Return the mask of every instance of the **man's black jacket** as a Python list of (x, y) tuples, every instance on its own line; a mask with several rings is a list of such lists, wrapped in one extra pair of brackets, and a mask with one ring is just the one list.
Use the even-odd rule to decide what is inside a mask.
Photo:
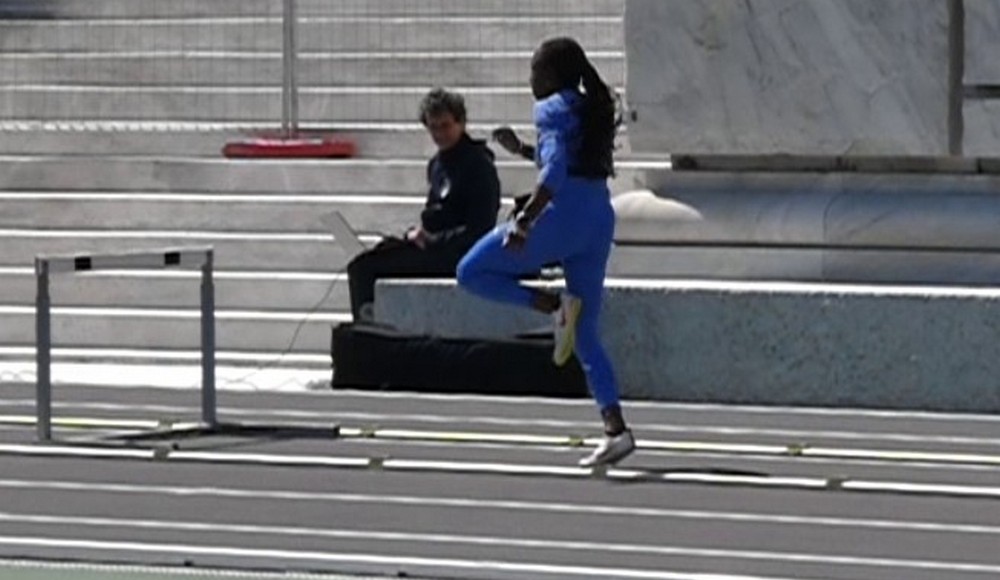
[(494, 162), (494, 154), (486, 145), (484, 141), (474, 140), (465, 134), (457, 144), (446, 150), (438, 152), (428, 163), (427, 174), (429, 189), (426, 204), (421, 216), (422, 228), (432, 235), (428, 246), (436, 249), (444, 249), (444, 245), (463, 253), (481, 237), (495, 226), (500, 205), (500, 182)]

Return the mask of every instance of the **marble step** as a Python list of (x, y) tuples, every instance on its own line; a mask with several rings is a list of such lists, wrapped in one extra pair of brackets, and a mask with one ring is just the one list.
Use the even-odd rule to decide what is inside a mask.
[[(25, 52), (0, 54), (1, 108), (12, 90), (42, 92), (46, 86), (53, 92), (74, 92), (74, 87), (100, 89), (174, 88), (179, 93), (201, 87), (233, 88), (281, 87), (284, 73), (282, 55), (279, 49), (261, 51), (187, 50), (161, 50), (134, 52), (102, 51), (81, 53)], [(391, 91), (398, 87), (425, 89), (436, 86), (494, 89), (502, 87), (518, 89), (527, 94), (532, 50), (459, 50), (444, 52), (419, 52), (403, 49), (398, 51), (361, 52), (325, 51), (300, 53), (297, 63), (298, 83), (304, 89), (379, 87)], [(592, 61), (609, 84), (620, 88), (624, 83), (624, 53), (619, 49), (591, 52)]]
[[(621, 15), (464, 16), (443, 13), (437, 15), (388, 17), (368, 15), (300, 18), (297, 39), (298, 50), (305, 52), (336, 51), (360, 52), (402, 50), (423, 51), (489, 50), (508, 51), (514, 50), (533, 51), (544, 39), (557, 35), (572, 35), (588, 50), (620, 50), (624, 45)], [(0, 21), (0, 48), (5, 52), (26, 52), (157, 51), (168, 50), (281, 51), (283, 44), (282, 20), (279, 16), (251, 17), (112, 20), (107, 19)]]
[(32, 228), (132, 230), (143, 229), (158, 230), (169, 224), (169, 229), (194, 231), (279, 232), (322, 233), (328, 231), (320, 217), (335, 211), (341, 212), (357, 232), (403, 232), (408, 226), (418, 222), (424, 203), (424, 193), (416, 189), (412, 195), (346, 194), (339, 195), (249, 194), (228, 195), (215, 193), (198, 194), (130, 192), (108, 193), (56, 192), (0, 192), (0, 230)]
[(214, 248), (218, 269), (289, 272), (318, 271), (337, 272), (345, 268), (349, 258), (329, 234), (286, 234), (252, 235), (248, 233), (163, 230), (133, 230), (129, 231), (36, 229), (32, 230), (7, 230), (0, 233), (0, 266), (28, 266), (33, 264), (36, 256), (56, 254), (102, 254), (196, 246), (210, 246)]
[[(52, 350), (53, 359), (52, 376), (54, 385), (65, 384), (96, 384), (100, 386), (150, 384), (150, 378), (165, 387), (199, 388), (201, 384), (200, 366), (201, 354), (199, 349), (125, 348), (68, 348), (55, 345)], [(219, 388), (245, 388), (251, 384), (256, 388), (324, 388), (328, 385), (331, 362), (330, 352), (304, 353), (283, 353), (252, 351), (233, 351), (216, 349), (216, 383)], [(0, 344), (0, 362), (4, 363), (2, 371), (13, 380), (33, 381), (35, 374), (35, 344)]]
[[(52, 156), (0, 155), (0, 191), (166, 192), (219, 193), (249, 192), (306, 194), (310, 193), (335, 194), (393, 193), (423, 191), (426, 180), (426, 159), (272, 160), (236, 160), (177, 157)], [(609, 183), (613, 191), (640, 189), (644, 186), (647, 172), (669, 167), (669, 162), (625, 159), (617, 162), (617, 177)], [(531, 162), (501, 159), (496, 162), (505, 194), (514, 194), (529, 190), (537, 180), (537, 170)]]
[[(81, 307), (54, 306), (52, 310), (51, 327), (53, 346), (76, 348), (198, 349), (200, 343), (200, 312), (197, 308), (179, 309)], [(301, 353), (330, 353), (331, 327), (351, 319), (349, 312), (289, 312), (279, 313), (216, 309), (216, 347), (223, 350), (254, 351), (277, 354), (282, 352)], [(34, 307), (9, 306), (0, 304), (0, 314), (6, 322), (0, 328), (0, 345), (33, 345), (35, 340)]]
[[(197, 308), (200, 303), (200, 272), (188, 270), (94, 271), (85, 275), (62, 275), (51, 278), (50, 293), (52, 304), (62, 306), (185, 309)], [(346, 274), (318, 269), (312, 272), (244, 271), (220, 270), (213, 272), (216, 308), (234, 310), (257, 310), (270, 312), (309, 311), (317, 308), (331, 312), (349, 312), (349, 294)], [(1, 301), (9, 305), (28, 306), (35, 304), (37, 287), (34, 269), (28, 266), (0, 267)]]
[[(97, 121), (46, 122), (39, 121), (0, 121), (0, 154), (66, 155), (95, 154), (115, 156), (157, 156), (220, 157), (222, 148), (226, 143), (259, 135), (277, 134), (279, 130), (277, 122), (231, 123), (194, 122), (189, 123)], [(319, 135), (353, 141), (358, 150), (358, 156), (364, 158), (414, 158), (429, 159), (437, 150), (423, 126), (416, 122), (394, 123), (302, 125), (305, 135)], [(470, 134), (476, 139), (486, 139), (497, 124), (472, 122), (468, 126)], [(533, 142), (535, 133), (523, 124), (513, 124), (523, 139)], [(514, 159), (495, 145), (491, 144), (500, 160)], [(624, 131), (621, 135), (622, 154), (627, 154), (627, 140)]]
[[(8, 120), (56, 121), (69, 119), (162, 120), (259, 123), (281, 121), (282, 96), (280, 87), (222, 88), (57, 86), (0, 87), (0, 108), (6, 106)], [(411, 122), (418, 118), (418, 104), (428, 88), (397, 88), (384, 90), (371, 88), (317, 89), (303, 87), (299, 94), (299, 118), (302, 123), (319, 122), (329, 123), (372, 122)], [(469, 114), (482, 122), (509, 123), (531, 122), (533, 99), (527, 90), (489, 90), (463, 89)]]
[[(357, 15), (406, 16), (447, 14), (456, 16), (465, 15), (522, 15), (599, 14), (604, 15), (623, 14), (625, 0), (503, 0), (436, 0), (432, 2), (407, 0), (297, 0), (297, 10), (300, 15)], [(283, 8), (282, 0), (172, 0), (168, 2), (157, 0), (35, 0), (47, 7), (49, 16), (60, 18), (110, 18), (281, 15)]]

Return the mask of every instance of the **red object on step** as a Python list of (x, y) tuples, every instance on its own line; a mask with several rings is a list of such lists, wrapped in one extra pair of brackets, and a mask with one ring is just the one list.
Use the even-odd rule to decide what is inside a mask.
[(356, 156), (356, 145), (351, 141), (326, 137), (258, 137), (243, 139), (227, 143), (221, 151), (226, 158), (348, 158)]

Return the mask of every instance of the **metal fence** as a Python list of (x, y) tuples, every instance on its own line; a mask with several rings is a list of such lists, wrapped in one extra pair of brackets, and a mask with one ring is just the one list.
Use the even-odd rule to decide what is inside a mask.
[(417, 100), (428, 88), (439, 85), (457, 88), (467, 95), (471, 118), (486, 122), (526, 122), (530, 115), (530, 94), (526, 83), (531, 50), (543, 39), (560, 33), (579, 37), (609, 81), (620, 87), (624, 73), (622, 22), (624, 0), (201, 0), (131, 0), (65, 0), (52, 3), (50, 14), (0, 21), (0, 91), (4, 120), (74, 123), (218, 123), (244, 127), (353, 126), (415, 122)]

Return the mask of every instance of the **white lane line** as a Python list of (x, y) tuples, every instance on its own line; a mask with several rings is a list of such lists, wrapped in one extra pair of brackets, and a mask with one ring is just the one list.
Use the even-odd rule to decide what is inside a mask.
[[(969, 486), (958, 485), (885, 481), (849, 480), (842, 484), (843, 489), (853, 491), (867, 491), (890, 492), (919, 495), (928, 493), (955, 496), (982, 496)], [(991, 488), (980, 488), (983, 492), (993, 498), (1000, 499), (1000, 486)]]
[(1000, 499), (1000, 487), (990, 486), (867, 481), (836, 477), (832, 478), (797, 476), (753, 476), (680, 472), (669, 472), (628, 469), (589, 469), (533, 464), (493, 463), (462, 461), (419, 460), (375, 457), (335, 457), (329, 456), (172, 450), (165, 448), (150, 450), (50, 445), (46, 446), (6, 444), (0, 446), (0, 455), (133, 459), (243, 465), (371, 469), (390, 471), (454, 474), (472, 474), (585, 479), (597, 477), (612, 480), (750, 487), (766, 489), (839, 490), (901, 494)]
[[(901, 410), (876, 410), (860, 408), (820, 408), (777, 406), (751, 406), (630, 400), (623, 403), (627, 409), (641, 409), (682, 414), (707, 413), (726, 415), (774, 415), (786, 420), (790, 417), (830, 417), (854, 419), (893, 419), (938, 422), (969, 423), (1000, 423), (1000, 414), (993, 415)], [(563, 399), (534, 396), (512, 397), (495, 395), (418, 393), (406, 391), (374, 391), (342, 389), (331, 392), (294, 392), (286, 395), (299, 398), (312, 398), (317, 397), (368, 400), (411, 400), (444, 403), (490, 403), (497, 406), (517, 408), (525, 406), (576, 407), (593, 410), (593, 402), (588, 399)]]
[[(66, 573), (79, 573), (100, 574), (99, 578), (107, 578), (124, 576), (135, 580), (153, 575), (158, 579), (193, 577), (200, 579), (211, 578), (239, 580), (362, 580), (355, 576), (348, 577), (326, 573), (311, 574), (304, 572), (283, 571), (270, 573), (251, 570), (243, 570), (220, 568), (203, 569), (199, 568), (182, 568), (166, 565), (108, 564), (66, 561), (68, 562), (36, 560), (14, 560), (5, 558), (0, 560), (0, 568), (34, 571), (59, 572), (58, 578), (67, 578)], [(369, 580), (377, 580), (373, 577), (365, 577)]]
[[(104, 428), (144, 430), (162, 428), (189, 429), (199, 427), (198, 423), (167, 420), (144, 419), (107, 418), (65, 417), (51, 417), (52, 426), (87, 429), (97, 429)], [(34, 426), (38, 423), (36, 417), (26, 415), (22, 416), (0, 416), (0, 425)]]
[[(967, 453), (931, 452), (916, 450), (883, 450), (848, 448), (817, 448), (789, 445), (688, 441), (672, 441), (641, 439), (636, 444), (641, 451), (667, 452), (685, 454), (701, 454), (755, 456), (783, 456), (843, 460), (861, 460), (897, 463), (916, 463), (946, 465), (959, 465), (1000, 466), (1000, 456)], [(542, 435), (519, 433), (502, 433), (455, 431), (434, 431), (407, 429), (342, 427), (339, 434), (341, 438), (409, 442), (425, 442), (447, 444), (478, 444), (501, 445), (513, 447), (526, 446), (563, 448), (594, 447), (599, 443), (599, 438), (574, 435)], [(107, 426), (117, 427), (123, 424), (121, 419), (82, 417), (60, 417), (56, 419), (62, 425), (85, 428)], [(30, 425), (35, 424), (35, 418), (29, 415), (0, 415), (0, 424), (7, 423)], [(156, 422), (152, 420), (128, 423), (142, 428)], [(326, 427), (330, 422), (321, 425), (301, 424), (302, 427)]]
[(263, 490), (200, 486), (152, 485), (107, 482), (0, 479), (0, 489), (76, 493), (87, 495), (104, 494), (150, 496), (175, 499), (205, 498), (244, 501), (278, 501), (388, 505), (423, 509), (440, 508), (491, 511), (512, 511), (608, 517), (642, 518), (753, 524), (862, 529), (910, 533), (914, 532), (955, 534), (1000, 535), (1000, 526), (962, 523), (947, 523), (924, 521), (889, 520), (722, 511), (692, 510), (620, 505), (582, 504), (520, 500), (484, 499), (435, 496), (385, 495), (335, 492), (314, 492), (290, 490)]
[(418, 460), (375, 457), (336, 457), (332, 456), (174, 450), (165, 448), (149, 449), (135, 449), (92, 447), (80, 445), (31, 445), (1, 444), (0, 454), (31, 456), (132, 459), (227, 464), (355, 469), (373, 469), (390, 471), (457, 474), (472, 474), (585, 479), (597, 476), (613, 480), (631, 481), (639, 479), (653, 482), (748, 486), (766, 488), (781, 488), (822, 490), (828, 487), (828, 479), (815, 477), (777, 477), (703, 474), (695, 473), (666, 473), (621, 469), (595, 470), (562, 466), (461, 461)]
[[(819, 457), (807, 457), (783, 454), (779, 455), (752, 455), (752, 461), (756, 463), (797, 464), (804, 462), (814, 465), (853, 466), (884, 468), (897, 465), (872, 459), (826, 459)], [(102, 429), (123, 428), (147, 430), (162, 427), (162, 422), (155, 420), (112, 420), (107, 422), (97, 419), (78, 419), (63, 417), (53, 417), (53, 426), (62, 429)], [(650, 456), (683, 460), (698, 459), (734, 459), (733, 454), (722, 451), (669, 451), (648, 449), (643, 452)], [(391, 440), (371, 438), (359, 438), (354, 441), (363, 441), (365, 445), (397, 449), (401, 447), (446, 448), (452, 444), (446, 441), (424, 440)], [(907, 462), (905, 467), (909, 469), (939, 471), (944, 469), (952, 471), (993, 472), (996, 468), (990, 465), (920, 462)], [(524, 443), (490, 443), (466, 441), (462, 443), (463, 448), (476, 449), (505, 450), (524, 446)], [(7, 429), (22, 431), (35, 425), (34, 417), (23, 416), (0, 419), (0, 429), (4, 423), (15, 426)], [(537, 444), (537, 448), (551, 453), (570, 453), (575, 451), (575, 445), (561, 445), (541, 442)], [(289, 423), (282, 426), (312, 428), (327, 426), (313, 423)]]
[(150, 460), (155, 458), (154, 450), (148, 449), (105, 448), (99, 447), (67, 446), (26, 444), (22, 445), (16, 444), (1, 444), (0, 449), (0, 454), (46, 457), (76, 457), (100, 459), (104, 458), (123, 459), (145, 459)]
[[(477, 424), (511, 427), (546, 427), (579, 430), (583, 432), (597, 430), (594, 421), (582, 421), (470, 415), (455, 416), (428, 414), (387, 413), (327, 411), (271, 408), (264, 410), (247, 407), (227, 407), (224, 411), (226, 415), (245, 417), (282, 417), (328, 421), (353, 420), (385, 424), (390, 421), (436, 424)], [(635, 430), (644, 433), (656, 432), (671, 433), (693, 433), (710, 435), (739, 436), (786, 437), (795, 441), (806, 441), (810, 439), (832, 439), (983, 446), (1000, 446), (1000, 438), (990, 438), (944, 435), (927, 435), (915, 433), (783, 429), (713, 425), (633, 423)], [(55, 408), (89, 410), (164, 413), (196, 413), (200, 408), (189, 406), (145, 404), (125, 404), (81, 401), (56, 403)], [(0, 400), (0, 407), (34, 407), (34, 399), (12, 399)], [(190, 277), (199, 277), (199, 273), (191, 272)]]
[(64, 526), (118, 528), (133, 530), (148, 530), (304, 537), (426, 544), (457, 545), (504, 548), (535, 549), (645, 555), (665, 557), (685, 557), (779, 562), (793, 564), (808, 564), (946, 571), (977, 572), (1000, 572), (1000, 565), (951, 561), (851, 556), (846, 555), (688, 547), (571, 540), (556, 540), (473, 535), (463, 535), (321, 528), (296, 526), (269, 526), (204, 522), (126, 519), (122, 518), (80, 517), (0, 513), (0, 521), (14, 523)]
[(492, 560), (391, 556), (367, 554), (268, 549), (253, 549), (236, 547), (177, 544), (42, 538), (34, 537), (0, 537), (0, 545), (54, 549), (59, 550), (86, 550), (98, 552), (128, 552), (166, 554), (178, 554), (186, 556), (249, 558), (276, 560), (311, 561), (328, 563), (381, 565), (397, 567), (404, 566), (528, 574), (562, 575), (605, 578), (625, 578), (667, 580), (793, 580), (789, 578), (705, 573), (656, 571), (621, 568), (609, 568), (510, 562)]

